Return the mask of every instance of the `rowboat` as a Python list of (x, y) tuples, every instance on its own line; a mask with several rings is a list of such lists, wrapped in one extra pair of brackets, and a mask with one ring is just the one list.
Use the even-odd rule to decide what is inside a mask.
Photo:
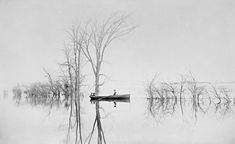
[(117, 102), (120, 103), (118, 102), (125, 103), (130, 103), (130, 98), (123, 98), (125, 99), (121, 98), (123, 99), (91, 99), (90, 101), (91, 103), (102, 102)]
[(90, 96), (91, 99), (98, 99), (100, 100), (103, 99), (101, 100), (106, 99), (129, 99), (130, 98), (130, 94), (123, 94), (121, 95), (114, 95), (100, 96)]

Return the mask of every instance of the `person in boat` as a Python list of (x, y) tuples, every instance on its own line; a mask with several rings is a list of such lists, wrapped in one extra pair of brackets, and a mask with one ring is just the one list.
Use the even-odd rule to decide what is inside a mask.
[[(112, 95), (116, 96), (117, 94), (116, 89), (114, 89), (114, 94)], [(114, 107), (116, 107), (116, 105), (117, 105), (115, 101), (114, 102)]]
[(116, 89), (114, 89), (114, 94), (112, 95), (116, 96), (117, 94)]

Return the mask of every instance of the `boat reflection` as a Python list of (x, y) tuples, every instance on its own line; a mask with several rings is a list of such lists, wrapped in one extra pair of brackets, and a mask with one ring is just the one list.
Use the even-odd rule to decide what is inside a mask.
[(92, 99), (89, 101), (93, 104), (95, 104), (97, 102), (119, 102), (130, 103), (130, 99), (99, 99), (101, 100), (97, 99)]
[(130, 103), (130, 98), (126, 98), (122, 99), (92, 99), (89, 101), (93, 104), (96, 104), (98, 102), (113, 102), (114, 103), (114, 107), (118, 106), (117, 105), (117, 103), (122, 102), (126, 103)]

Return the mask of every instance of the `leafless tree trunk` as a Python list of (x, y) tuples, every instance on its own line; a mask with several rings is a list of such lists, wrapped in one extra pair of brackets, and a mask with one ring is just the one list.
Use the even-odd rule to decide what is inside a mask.
[(91, 65), (94, 74), (95, 80), (95, 91), (96, 95), (98, 95), (100, 91), (100, 86), (104, 85), (102, 84), (104, 83), (100, 83), (100, 77), (104, 74), (101, 74), (102, 63), (103, 63), (105, 55), (107, 48), (109, 48), (111, 43), (115, 40), (129, 33), (133, 30), (134, 30), (135, 26), (130, 25), (126, 24), (128, 17), (129, 16), (110, 16), (107, 20), (100, 24), (96, 23), (92, 23), (86, 26), (83, 30), (84, 41), (83, 42), (83, 48), (82, 50), (85, 56)]
[(82, 50), (81, 49), (83, 38), (81, 35), (79, 27), (72, 27), (68, 33), (70, 37), (69, 37), (71, 42), (69, 43), (71, 44), (69, 48), (65, 48), (65, 52), (66, 62), (62, 65), (67, 67), (67, 73), (69, 81), (69, 86), (70, 106), (70, 113), (73, 113), (73, 110), (75, 114), (76, 132), (76, 136), (75, 143), (79, 142), (78, 141), (78, 129), (79, 131), (79, 138), (80, 143), (83, 143), (82, 137), (81, 120), (81, 82), (82, 84), (81, 75), (81, 54)]
[[(78, 127), (79, 129), (80, 139), (81, 143), (82, 143), (81, 120), (81, 115), (80, 117), (81, 111), (81, 104), (80, 102), (81, 94), (80, 90), (81, 86), (81, 52), (82, 37), (79, 34), (79, 29), (74, 27), (74, 28), (71, 29), (71, 38), (73, 45), (74, 64), (75, 82), (75, 91), (74, 89), (75, 98), (76, 116), (77, 129)], [(76, 140), (77, 142), (77, 139)]]
[(182, 77), (180, 83), (180, 90), (179, 94), (180, 100), (180, 105), (182, 116), (184, 112), (183, 111), (183, 107), (182, 98), (184, 91), (184, 86), (186, 81), (184, 77)]
[(149, 82), (148, 82), (146, 87), (145, 90), (147, 93), (149, 99), (157, 98), (155, 96), (155, 94), (157, 90), (156, 85), (155, 87), (155, 83), (157, 75), (155, 75), (153, 79)]

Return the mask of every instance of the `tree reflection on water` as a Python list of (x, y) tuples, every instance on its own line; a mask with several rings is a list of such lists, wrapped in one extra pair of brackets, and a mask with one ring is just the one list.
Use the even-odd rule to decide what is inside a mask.
[(152, 91), (147, 99), (147, 111), (155, 120), (159, 122), (165, 120), (163, 119), (169, 116), (173, 116), (176, 113), (180, 112), (182, 116), (187, 115), (185, 114), (193, 116), (196, 121), (198, 117), (198, 114), (205, 114), (213, 112), (217, 115), (222, 116), (232, 113), (232, 107), (231, 109), (232, 102), (231, 95), (231, 91), (225, 88), (217, 88), (213, 87), (212, 89), (205, 86), (196, 86), (194, 82), (194, 84), (190, 83), (188, 91), (185, 90), (183, 93), (179, 92), (175, 92), (180, 94), (180, 98), (179, 95), (175, 97), (169, 96), (169, 91), (160, 92), (165, 88), (159, 87), (155, 89), (157, 91)]
[(68, 125), (65, 144), (66, 143), (67, 144), (71, 143), (80, 144), (86, 143), (91, 144), (89, 143), (94, 143), (92, 139), (94, 136), (95, 130), (97, 127), (97, 143), (99, 144), (106, 143), (104, 132), (102, 127), (100, 111), (101, 107), (100, 106), (100, 102), (98, 101), (92, 101), (95, 105), (95, 119), (90, 133), (84, 140), (86, 141), (83, 141), (82, 127), (81, 116), (81, 105), (73, 94), (71, 96), (71, 94), (67, 97), (66, 98), (62, 92), (61, 96), (51, 94), (50, 93), (46, 86), (41, 84), (35, 84), (29, 88), (24, 90), (18, 86), (13, 89), (13, 94), (14, 94), (13, 98), (17, 104), (29, 104), (32, 106), (39, 106), (39, 105), (49, 109), (50, 110), (54, 107), (67, 109), (69, 113), (68, 121)]
[[(91, 131), (85, 139), (83, 143), (82, 138), (83, 140), (82, 134), (82, 130), (81, 132), (82, 127), (81, 122), (77, 120), (75, 122), (75, 126), (73, 127), (76, 127), (75, 132), (75, 144), (79, 143), (83, 144), (84, 143), (89, 143), (87, 144), (94, 143), (93, 141), (92, 143), (92, 139), (94, 136), (95, 130), (97, 127), (97, 144), (102, 144), (102, 143), (106, 144), (106, 141), (104, 131), (102, 127), (101, 118), (100, 109), (101, 109), (99, 100), (93, 103), (95, 103), (95, 119), (93, 124), (92, 127)], [(70, 111), (69, 121), (69, 125), (68, 130), (66, 143), (67, 143), (71, 142), (69, 141), (71, 133), (70, 134), (72, 127), (73, 129), (72, 122), (72, 112)], [(81, 117), (81, 113), (76, 113), (76, 118), (77, 118)], [(78, 137), (80, 138), (78, 141)]]
[(180, 102), (175, 102), (175, 99), (169, 98), (148, 98), (147, 101), (147, 111), (155, 120), (159, 122), (165, 120), (163, 119), (169, 116), (173, 116), (177, 111), (181, 111), (183, 117), (186, 114), (193, 115), (194, 119), (197, 120), (199, 112), (201, 114), (206, 114), (209, 112), (215, 112), (213, 113), (219, 116), (224, 116), (233, 112), (231, 107), (233, 102), (229, 101), (225, 101), (220, 103), (216, 103), (214, 98), (213, 99), (209, 97), (207, 98), (200, 98), (199, 101), (194, 101), (196, 100), (191, 98), (189, 99), (182, 99), (181, 102), (178, 100)]
[[(188, 117), (196, 122), (201, 115), (215, 115), (221, 117), (223, 117), (232, 113), (232, 107), (231, 90), (223, 87), (217, 87), (205, 85), (200, 85), (197, 83), (193, 83), (184, 82), (176, 84), (161, 83), (159, 87), (152, 86), (151, 91), (149, 91), (147, 101), (147, 112), (152, 118), (158, 122), (161, 122), (168, 118), (175, 116)], [(104, 144), (108, 143), (106, 138), (101, 119), (101, 115), (100, 111), (101, 109), (101, 101), (91, 101), (95, 107), (95, 117), (93, 122), (90, 126), (91, 128), (87, 127), (83, 127), (82, 122), (81, 108), (81, 104), (83, 103), (82, 99), (78, 101), (77, 97), (73, 93), (71, 94), (69, 88), (68, 91), (69, 95), (65, 96), (63, 92), (61, 92), (59, 97), (58, 94), (53, 95), (53, 94), (47, 92), (46, 86), (42, 86), (38, 84), (33, 86), (28, 89), (23, 90), (16, 86), (13, 91), (15, 101), (19, 104), (24, 103), (28, 103), (34, 106), (41, 105), (50, 109), (57, 107), (67, 109), (68, 113), (68, 120), (67, 131), (65, 137), (66, 141), (64, 142), (67, 144), (71, 143), (80, 144), (92, 144), (90, 143)], [(124, 101), (110, 101), (113, 102), (130, 102), (130, 100), (126, 100)], [(86, 130), (89, 129), (89, 132)]]
[(97, 134), (98, 132), (97, 138), (97, 142), (98, 144), (102, 144), (102, 143), (106, 144), (105, 135), (102, 127), (100, 112), (100, 105), (98, 101), (96, 103), (95, 101), (96, 114), (95, 119), (93, 124), (92, 129), (86, 140), (88, 143), (89, 144), (90, 144), (93, 136), (94, 135), (95, 127), (97, 127)]
[(180, 109), (182, 116), (186, 113), (192, 115), (196, 121), (199, 113), (206, 114), (214, 109), (215, 114), (219, 113), (223, 116), (232, 112), (231, 106), (232, 100), (231, 101), (232, 96), (231, 95), (232, 91), (230, 89), (220, 86), (215, 86), (210, 83), (205, 83), (199, 82), (192, 75), (188, 76), (182, 76), (180, 81), (172, 83), (160, 82), (156, 82), (156, 76), (148, 83), (145, 89), (147, 93), (148, 99), (148, 103), (147, 110), (151, 116), (155, 118), (158, 121), (162, 120), (165, 116), (172, 115)]

